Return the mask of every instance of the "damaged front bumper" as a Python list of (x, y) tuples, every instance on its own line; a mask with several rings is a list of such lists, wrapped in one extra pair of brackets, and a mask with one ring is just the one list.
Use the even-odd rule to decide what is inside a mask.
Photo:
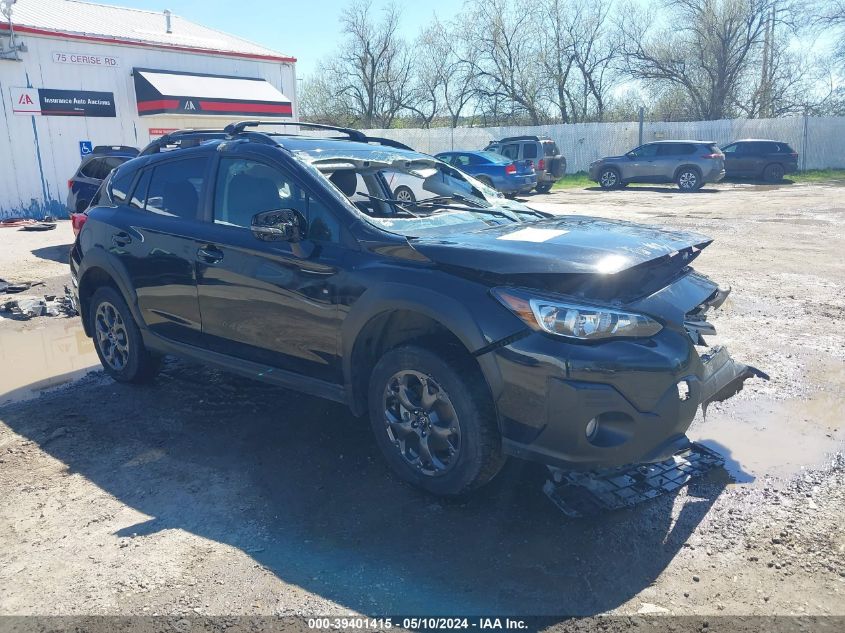
[(506, 453), (564, 470), (590, 471), (661, 462), (690, 447), (686, 432), (700, 406), (705, 409), (713, 402), (725, 400), (741, 390), (745, 381), (752, 377), (768, 378), (763, 372), (732, 359), (724, 347), (714, 347), (701, 354), (695, 348), (705, 342), (701, 330), (709, 327), (704, 314), (722, 304), (729, 293), (704, 277), (693, 272), (640, 302), (644, 313), (667, 315), (663, 330), (646, 339), (613, 339), (597, 345), (568, 343), (535, 332), (493, 351), (504, 385), (496, 399)]

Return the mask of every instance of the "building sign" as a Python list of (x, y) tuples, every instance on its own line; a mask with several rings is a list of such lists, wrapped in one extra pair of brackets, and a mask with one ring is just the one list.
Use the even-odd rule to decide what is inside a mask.
[(12, 109), (15, 114), (28, 115), (59, 116), (104, 117), (116, 117), (114, 94), (110, 92), (100, 92), (76, 90), (21, 88), (10, 88), (12, 103)]
[(170, 114), (208, 116), (292, 117), (293, 112), (292, 102), (274, 86), (262, 78), (241, 77), (134, 68), (133, 72), (138, 115), (143, 116)]
[(168, 128), (152, 127), (148, 129), (149, 136), (151, 140), (165, 135), (166, 134), (177, 131), (178, 128)]
[(53, 61), (57, 63), (61, 63), (98, 68), (111, 68), (120, 67), (119, 58), (113, 56), (83, 53), (77, 53), (54, 51), (52, 54)]
[(12, 109), (15, 114), (40, 114), (40, 102), (37, 88), (10, 88), (12, 103)]

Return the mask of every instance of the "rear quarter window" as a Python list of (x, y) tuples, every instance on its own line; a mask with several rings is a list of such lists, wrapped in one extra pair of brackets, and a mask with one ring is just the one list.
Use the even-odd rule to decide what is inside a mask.
[(110, 195), (111, 201), (115, 204), (121, 204), (125, 203), (127, 199), (137, 171), (127, 169), (124, 171), (117, 171), (110, 180)]
[(527, 143), (523, 145), (523, 159), (532, 159), (536, 158), (538, 154), (537, 147), (537, 143)]

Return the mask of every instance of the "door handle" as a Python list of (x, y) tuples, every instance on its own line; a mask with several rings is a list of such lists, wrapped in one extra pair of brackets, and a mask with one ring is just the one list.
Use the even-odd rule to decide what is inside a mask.
[(197, 254), (198, 259), (209, 264), (219, 263), (224, 257), (223, 252), (213, 246), (209, 245), (198, 249)]
[(112, 235), (112, 244), (117, 247), (122, 247), (126, 246), (132, 242), (132, 238), (128, 233), (124, 232), (119, 232)]

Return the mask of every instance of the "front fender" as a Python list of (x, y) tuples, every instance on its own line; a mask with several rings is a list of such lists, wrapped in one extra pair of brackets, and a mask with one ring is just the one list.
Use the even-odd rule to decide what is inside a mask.
[[(497, 323), (482, 325), (469, 306), (475, 301), (492, 301), (487, 295), (487, 289), (468, 282), (474, 288), (461, 300), (431, 289), (397, 283), (381, 283), (370, 288), (355, 301), (343, 323), (341, 330), (342, 359), (344, 380), (352, 409), (357, 414), (363, 413), (363, 404), (353, 385), (353, 350), (360, 334), (371, 320), (385, 313), (401, 310), (415, 312), (434, 320), (455, 335), (471, 354), (513, 333), (513, 323), (508, 319), (499, 319)], [(482, 354), (476, 357), (495, 401), (502, 390), (502, 379), (497, 365), (491, 355)]]

